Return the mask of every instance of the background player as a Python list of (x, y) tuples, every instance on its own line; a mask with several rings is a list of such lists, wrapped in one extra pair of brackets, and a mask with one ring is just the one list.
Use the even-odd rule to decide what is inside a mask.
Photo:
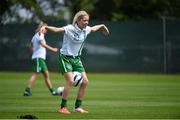
[(30, 44), (30, 48), (32, 52), (32, 70), (33, 72), (30, 79), (29, 79), (27, 87), (26, 87), (24, 92), (24, 96), (31, 96), (31, 90), (30, 90), (33, 84), (37, 78), (40, 72), (41, 73), (42, 73), (44, 77), (45, 82), (50, 91), (52, 95), (56, 95), (56, 93), (52, 86), (49, 76), (49, 74), (47, 66), (45, 62), (46, 56), (46, 49), (50, 50), (51, 51), (56, 52), (59, 50), (56, 48), (54, 48), (46, 44), (46, 42), (44, 36), (45, 35), (47, 31), (44, 27), (45, 26), (47, 26), (47, 24), (42, 22), (41, 21), (37, 29), (35, 34), (32, 39)]

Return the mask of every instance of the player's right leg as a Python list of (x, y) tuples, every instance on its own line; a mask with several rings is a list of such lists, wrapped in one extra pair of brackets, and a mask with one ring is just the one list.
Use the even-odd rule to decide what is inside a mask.
[(68, 72), (64, 73), (64, 74), (66, 81), (66, 85), (65, 83), (63, 95), (60, 107), (58, 110), (58, 112), (65, 114), (70, 114), (69, 110), (67, 108), (67, 101), (69, 94), (70, 91), (73, 86), (74, 82), (73, 81), (73, 73), (71, 72)]
[(34, 58), (36, 59), (32, 59), (31, 64), (32, 62), (32, 70), (33, 72), (30, 79), (29, 79), (27, 87), (26, 87), (23, 95), (26, 96), (31, 96), (32, 94), (31, 95), (31, 90), (30, 90), (33, 84), (37, 78), (38, 75), (41, 70), (40, 63), (39, 65), (40, 61), (39, 58)]
[(33, 72), (30, 79), (29, 78), (28, 84), (24, 91), (24, 94), (22, 95), (27, 96), (31, 96), (32, 94), (31, 95), (31, 90), (30, 90), (33, 84), (37, 78), (38, 77), (38, 73)]
[(73, 70), (71, 61), (72, 57), (64, 56), (66, 55), (59, 54), (59, 58), (58, 63), (59, 61), (59, 67), (61, 72), (64, 76), (66, 81), (66, 83), (64, 87), (64, 90), (61, 102), (60, 107), (58, 110), (58, 112), (65, 114), (70, 114), (70, 113), (67, 108), (67, 102), (69, 94), (70, 91), (73, 86), (74, 82), (73, 79), (73, 75), (72, 70)]

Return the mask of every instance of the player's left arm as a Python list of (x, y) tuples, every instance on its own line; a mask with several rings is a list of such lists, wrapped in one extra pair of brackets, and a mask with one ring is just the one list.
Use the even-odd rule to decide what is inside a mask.
[(103, 34), (106, 35), (110, 34), (109, 30), (108, 29), (104, 24), (99, 24), (101, 25), (96, 25), (92, 27), (91, 26), (91, 31), (93, 32), (97, 32), (95, 31), (102, 29)]

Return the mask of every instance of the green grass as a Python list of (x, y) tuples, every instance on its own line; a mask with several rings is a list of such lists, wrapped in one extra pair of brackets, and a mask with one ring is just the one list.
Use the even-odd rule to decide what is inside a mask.
[[(132, 119), (180, 119), (180, 75), (165, 75), (137, 74), (95, 74), (89, 73), (88, 75), (90, 83), (87, 89), (85, 99), (83, 102), (83, 107), (89, 111), (89, 114), (85, 114), (73, 113), (69, 115), (63, 115), (56, 112), (58, 108), (60, 103), (61, 97), (57, 96), (51, 96), (43, 80), (43, 78), (41, 75), (35, 83), (32, 90), (33, 96), (27, 97), (22, 96), (23, 91), (26, 85), (31, 74), (29, 73), (4, 72), (0, 72), (0, 119), (16, 119), (18, 115), (28, 114), (32, 114), (36, 116), (41, 119)], [(64, 85), (65, 81), (60, 73), (51, 73), (51, 80), (55, 88), (56, 87)], [(68, 103), (68, 107), (72, 112), (74, 104), (74, 101), (76, 97), (77, 88), (73, 88), (70, 94)]]

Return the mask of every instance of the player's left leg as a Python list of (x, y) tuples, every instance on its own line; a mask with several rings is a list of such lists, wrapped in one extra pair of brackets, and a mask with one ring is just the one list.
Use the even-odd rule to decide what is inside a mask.
[(86, 89), (88, 84), (88, 80), (87, 76), (85, 72), (82, 72), (83, 80), (82, 84), (80, 86), (77, 94), (77, 98), (75, 104), (75, 110), (73, 111), (83, 113), (88, 113), (88, 111), (87, 111), (82, 108), (81, 107), (82, 102), (85, 92)]
[(50, 77), (49, 72), (47, 66), (45, 62), (45, 60), (41, 59), (40, 58), (41, 71), (44, 77), (45, 83), (47, 87), (48, 87), (50, 92), (51, 92), (52, 95), (57, 95), (54, 89), (53, 88), (52, 84), (50, 80)]

